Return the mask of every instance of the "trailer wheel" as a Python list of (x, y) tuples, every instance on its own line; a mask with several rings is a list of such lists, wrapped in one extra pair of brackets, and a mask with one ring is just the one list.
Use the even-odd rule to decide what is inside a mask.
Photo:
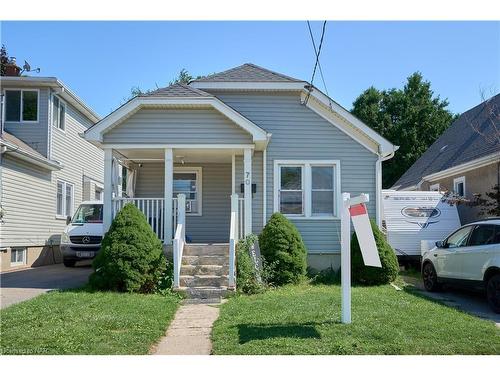
[(424, 264), (422, 271), (422, 277), (425, 289), (428, 291), (433, 292), (440, 290), (441, 285), (438, 282), (437, 278), (437, 274), (433, 265), (431, 262), (428, 262)]

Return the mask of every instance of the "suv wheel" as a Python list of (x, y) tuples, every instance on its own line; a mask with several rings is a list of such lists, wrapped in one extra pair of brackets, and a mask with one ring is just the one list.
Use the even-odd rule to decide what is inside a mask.
[(437, 274), (434, 267), (431, 262), (427, 262), (423, 267), (422, 272), (422, 276), (425, 289), (432, 292), (437, 291), (440, 289), (440, 285), (437, 280)]
[(64, 266), (69, 267), (75, 267), (76, 261), (74, 260), (63, 260), (63, 262)]
[(488, 279), (487, 286), (486, 285), (487, 299), (489, 304), (492, 310), (496, 313), (500, 313), (500, 274), (497, 274)]

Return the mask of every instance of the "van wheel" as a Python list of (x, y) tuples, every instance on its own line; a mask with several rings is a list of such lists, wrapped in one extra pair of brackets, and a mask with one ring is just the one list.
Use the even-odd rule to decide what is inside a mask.
[(487, 295), (487, 299), (490, 306), (493, 311), (500, 314), (500, 274), (498, 274), (493, 276), (488, 280), (486, 288)]
[(434, 267), (432, 263), (429, 262), (424, 265), (422, 272), (422, 275), (424, 286), (427, 291), (434, 292), (440, 290), (441, 285), (438, 283), (437, 278), (437, 274)]
[(74, 260), (63, 260), (63, 262), (64, 266), (69, 267), (75, 267), (76, 261)]

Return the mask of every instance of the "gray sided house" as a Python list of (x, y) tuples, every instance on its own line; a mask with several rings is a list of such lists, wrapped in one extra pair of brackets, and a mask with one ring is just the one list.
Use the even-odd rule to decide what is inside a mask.
[(0, 229), (1, 271), (17, 267), (48, 264), (61, 259), (58, 250), (60, 236), (66, 224), (66, 217), (73, 214), (81, 201), (99, 199), (103, 189), (103, 168), (104, 152), (81, 137), (82, 133), (98, 121), (99, 117), (62, 83), (56, 78), (7, 76), (0, 79), (2, 100), (1, 113), (0, 194), (2, 214)]
[[(484, 197), (486, 192), (490, 192), (495, 185), (500, 184), (500, 93), (462, 114), (428, 149), (403, 175), (394, 185), (392, 189), (401, 190), (448, 191), (464, 197), (470, 201), (474, 201), (474, 196), (480, 194)], [(457, 206), (462, 225), (481, 218), (480, 213), (480, 207), (472, 207), (467, 204)]]
[[(222, 243), (231, 245), (233, 239), (251, 233), (259, 234), (272, 213), (281, 211), (297, 226), (307, 246), (309, 265), (319, 269), (339, 266), (340, 238), (339, 210), (342, 192), (370, 194), (369, 213), (380, 224), (381, 163), (392, 156), (397, 148), (316, 88), (309, 88), (308, 83), (250, 64), (244, 65), (185, 84), (176, 84), (133, 99), (103, 119), (85, 132), (85, 138), (104, 150), (104, 216), (105, 228), (109, 227), (112, 218), (125, 202), (133, 202), (143, 211), (154, 229), (167, 246), (173, 245), (175, 251), (184, 241), (188, 243)], [(178, 201), (181, 194), (185, 197), (185, 219), (181, 227)], [(120, 179), (121, 170), (128, 175)]]

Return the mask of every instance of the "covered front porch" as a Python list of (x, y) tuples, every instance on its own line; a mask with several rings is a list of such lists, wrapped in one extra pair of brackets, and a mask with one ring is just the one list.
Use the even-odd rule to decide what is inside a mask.
[[(239, 147), (206, 145), (185, 145), (174, 147), (153, 147), (147, 146), (133, 147), (127, 146), (105, 148), (104, 226), (106, 231), (115, 216), (125, 204), (132, 203), (143, 212), (153, 230), (166, 246), (173, 244), (179, 221), (183, 222), (186, 242), (195, 243), (229, 243), (231, 226), (232, 198), (237, 202), (237, 231), (241, 237), (252, 232), (252, 180), (254, 149), (249, 145)], [(180, 195), (184, 202), (183, 209), (179, 210)], [(185, 217), (179, 219), (180, 210)]]

